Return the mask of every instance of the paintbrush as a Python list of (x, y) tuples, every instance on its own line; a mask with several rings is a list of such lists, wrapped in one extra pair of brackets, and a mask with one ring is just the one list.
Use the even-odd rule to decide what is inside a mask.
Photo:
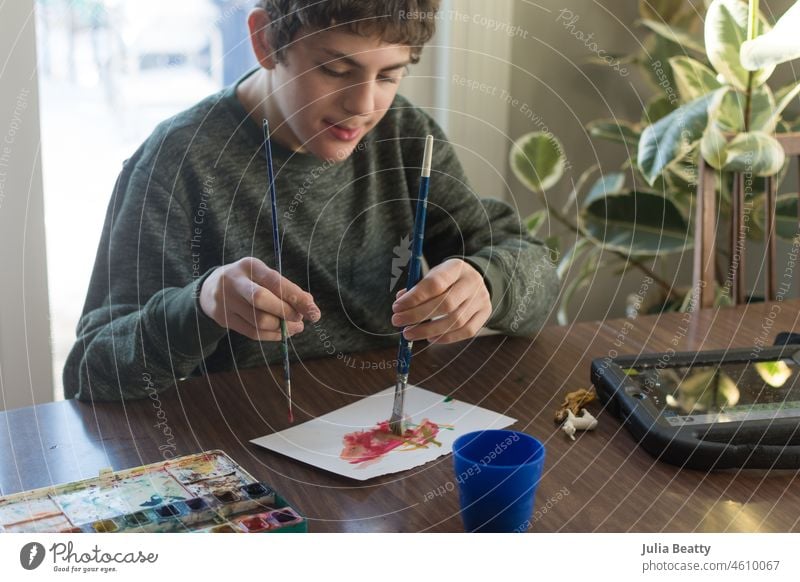
[[(282, 280), (281, 252), (276, 199), (276, 192), (275, 188), (269, 124), (266, 117), (263, 122), (264, 145), (267, 164), (267, 173), (271, 203), (273, 242), (276, 268)], [(289, 422), (293, 423), (293, 415), (290, 368), (288, 346), (288, 331), (285, 318), (280, 318), (281, 340), (281, 350), (283, 362), (285, 387), (288, 403), (288, 414)]]
[[(423, 160), (416, 211), (411, 255), (409, 261), (406, 289), (408, 293), (419, 281), (421, 274), (422, 249), (424, 236), (432, 157), (433, 135), (427, 135), (425, 142)], [(402, 435), (403, 431), (404, 409), (404, 398), (407, 385), (412, 353), (413, 342), (406, 339), (403, 333), (401, 329), (397, 361), (398, 363), (393, 410), (390, 420), (390, 427), (392, 432), (397, 435)]]

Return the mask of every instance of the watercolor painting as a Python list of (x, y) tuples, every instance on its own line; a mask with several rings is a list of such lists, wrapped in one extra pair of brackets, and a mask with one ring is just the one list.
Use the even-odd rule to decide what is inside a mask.
[(435, 438), (441, 428), (453, 430), (452, 426), (442, 427), (426, 418), (418, 425), (407, 426), (403, 435), (396, 435), (391, 432), (389, 422), (385, 421), (380, 422), (372, 429), (345, 434), (343, 438), (344, 447), (340, 457), (352, 464), (359, 464), (377, 461), (392, 450), (409, 451), (432, 446), (443, 446)]
[(476, 430), (507, 427), (514, 423), (515, 419), (414, 386), (409, 385), (405, 396), (406, 416), (404, 435), (393, 435), (387, 422), (392, 410), (394, 386), (342, 408), (302, 424), (250, 441), (255, 444), (325, 470), (359, 480), (364, 480), (418, 467), (452, 451), (452, 444), (458, 436)]

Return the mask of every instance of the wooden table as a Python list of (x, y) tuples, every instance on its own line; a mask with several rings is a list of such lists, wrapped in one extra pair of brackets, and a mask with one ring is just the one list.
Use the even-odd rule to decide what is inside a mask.
[[(786, 531), (800, 531), (800, 487), (796, 472), (728, 471), (709, 474), (662, 464), (638, 447), (628, 432), (596, 403), (589, 409), (599, 417), (600, 427), (571, 441), (553, 423), (553, 414), (565, 392), (588, 386), (590, 360), (608, 355), (672, 349), (713, 349), (770, 344), (778, 331), (799, 329), (800, 301), (778, 303), (622, 320), (581, 323), (567, 327), (547, 327), (534, 338), (483, 337), (467, 344), (417, 347), (411, 381), (424, 387), (519, 418), (513, 428), (530, 433), (545, 443), (547, 451), (545, 473), (539, 487), (531, 532)], [(309, 518), (311, 531), (379, 532), (462, 531), (450, 455), (414, 470), (362, 483), (323, 472), (250, 444), (248, 440), (287, 427), (286, 409), (275, 379), (281, 377), (280, 366), (213, 375), (185, 382), (157, 398), (123, 404), (106, 403), (93, 406), (74, 401), (56, 402), (0, 413), (0, 493), (5, 494), (93, 476), (103, 467), (121, 469), (209, 449), (222, 449), (258, 478), (271, 484)], [(394, 372), (379, 365), (395, 358), (395, 349), (353, 354), (349, 360), (333, 358), (306, 362), (293, 366), (293, 383), (299, 422), (329, 411), (393, 384)]]

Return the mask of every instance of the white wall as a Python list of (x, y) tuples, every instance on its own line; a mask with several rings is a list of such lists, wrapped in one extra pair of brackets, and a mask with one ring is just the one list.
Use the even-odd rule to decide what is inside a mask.
[(14, 0), (0, 3), (0, 409), (9, 409), (53, 400), (53, 396), (46, 267), (38, 101), (33, 0)]
[[(512, 201), (511, 193), (506, 180), (508, 151), (510, 147), (508, 108), (498, 101), (497, 95), (510, 91), (512, 37), (492, 27), (489, 21), (512, 27), (514, 5), (519, 0), (444, 0), (441, 5), (436, 35), (424, 50), (421, 62), (412, 69), (410, 77), (403, 82), (402, 92), (437, 120), (454, 146), (475, 191), (480, 197), (492, 197)], [(484, 90), (467, 88), (472, 81), (485, 84)]]

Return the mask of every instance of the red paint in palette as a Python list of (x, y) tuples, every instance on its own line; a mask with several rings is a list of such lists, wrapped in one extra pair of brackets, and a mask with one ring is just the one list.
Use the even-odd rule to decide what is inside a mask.
[(393, 434), (389, 426), (389, 421), (383, 421), (370, 430), (353, 432), (345, 435), (343, 439), (343, 448), (340, 458), (354, 464), (362, 463), (379, 459), (391, 451), (400, 448), (400, 450), (411, 450), (421, 448), (427, 448), (430, 444), (441, 446), (435, 439), (439, 431), (439, 425), (425, 418), (420, 424), (413, 428), (407, 428), (402, 436)]

